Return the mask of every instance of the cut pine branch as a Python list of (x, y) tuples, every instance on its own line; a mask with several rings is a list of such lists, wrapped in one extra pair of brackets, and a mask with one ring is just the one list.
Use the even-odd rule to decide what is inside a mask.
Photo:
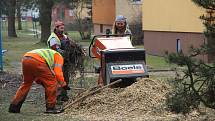
[(65, 110), (71, 107), (75, 104), (90, 96), (93, 95), (98, 92), (102, 91), (104, 89), (114, 85), (122, 81), (122, 79), (118, 79), (120, 80), (117, 80), (107, 85), (103, 86), (99, 88), (94, 91), (92, 91), (85, 95), (81, 97), (69, 104), (64, 107), (64, 111)]

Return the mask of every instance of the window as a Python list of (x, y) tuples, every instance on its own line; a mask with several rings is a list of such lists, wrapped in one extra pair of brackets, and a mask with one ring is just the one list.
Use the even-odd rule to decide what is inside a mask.
[(3, 16), (2, 19), (2, 21), (6, 21), (6, 17)]
[(181, 51), (181, 43), (180, 39), (176, 39), (176, 49), (177, 53)]
[(74, 11), (70, 9), (69, 12), (69, 16), (74, 16)]
[(66, 9), (62, 8), (60, 10), (60, 19), (63, 20), (64, 20), (65, 16), (65, 10)]
[(100, 33), (103, 33), (103, 26), (104, 25), (100, 24)]
[(26, 21), (26, 17), (22, 16), (21, 19), (21, 21)]

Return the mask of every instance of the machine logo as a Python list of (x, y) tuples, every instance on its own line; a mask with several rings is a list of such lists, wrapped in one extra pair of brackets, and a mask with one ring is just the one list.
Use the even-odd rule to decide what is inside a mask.
[(145, 72), (142, 64), (133, 64), (131, 65), (115, 65), (111, 66), (112, 75), (113, 74), (135, 74), (144, 73)]

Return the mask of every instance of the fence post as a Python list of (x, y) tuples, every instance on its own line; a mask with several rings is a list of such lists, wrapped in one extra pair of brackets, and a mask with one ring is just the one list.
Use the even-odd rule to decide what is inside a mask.
[(3, 59), (2, 46), (2, 15), (0, 10), (0, 70), (3, 71)]

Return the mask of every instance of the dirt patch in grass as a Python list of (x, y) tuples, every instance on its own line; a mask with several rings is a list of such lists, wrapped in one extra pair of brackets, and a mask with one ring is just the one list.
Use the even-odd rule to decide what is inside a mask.
[(0, 85), (1, 89), (7, 90), (9, 95), (13, 94), (19, 86), (22, 81), (22, 79), (21, 75), (17, 74), (9, 73), (5, 72), (1, 72), (0, 75)]

